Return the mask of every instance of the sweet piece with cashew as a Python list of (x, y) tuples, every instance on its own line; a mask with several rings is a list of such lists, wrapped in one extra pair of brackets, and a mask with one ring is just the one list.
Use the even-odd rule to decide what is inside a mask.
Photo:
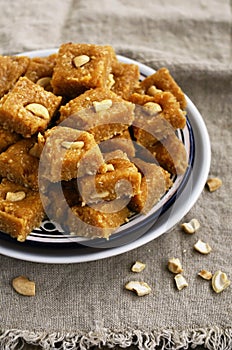
[(7, 94), (1, 99), (0, 106), (0, 124), (5, 126), (4, 128), (22, 135), (25, 138), (29, 138), (36, 133), (45, 131), (49, 123), (60, 106), (62, 97), (54, 95), (51, 91), (47, 91), (41, 86), (33, 82), (26, 77), (22, 77), (17, 82), (8, 94)]

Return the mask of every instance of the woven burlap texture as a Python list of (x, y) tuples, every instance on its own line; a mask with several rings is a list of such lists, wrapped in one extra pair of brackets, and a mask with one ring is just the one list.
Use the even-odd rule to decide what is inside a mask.
[[(202, 114), (211, 139), (212, 159), (209, 176), (216, 176), (222, 179), (223, 185), (218, 191), (211, 193), (205, 188), (195, 205), (182, 221), (187, 221), (195, 217), (201, 222), (201, 228), (193, 235), (185, 235), (178, 224), (170, 231), (144, 246), (118, 256), (91, 262), (65, 265), (59, 264), (53, 265), (21, 261), (0, 255), (1, 272), (0, 277), (0, 339), (1, 349), (15, 349), (25, 342), (39, 345), (44, 349), (86, 349), (100, 345), (128, 347), (134, 345), (141, 349), (155, 349), (158, 345), (163, 349), (177, 349), (190, 346), (202, 345), (209, 349), (232, 349), (232, 319), (231, 286), (220, 295), (213, 292), (210, 283), (196, 276), (200, 269), (222, 270), (232, 279), (231, 193), (232, 135), (231, 113), (232, 70), (231, 63), (231, 5), (229, 0), (198, 0), (187, 4), (185, 0), (170, 1), (106, 0), (98, 2), (91, 0), (66, 1), (32, 0), (26, 4), (21, 0), (12, 0), (7, 6), (5, 1), (0, 0), (1, 22), (0, 40), (1, 54), (16, 53), (31, 50), (57, 47), (64, 42), (86, 42), (100, 44), (111, 44), (119, 53), (145, 63), (155, 69), (165, 65)], [(124, 284), (135, 277), (129, 268), (136, 259), (146, 263), (146, 268), (138, 277), (151, 285), (153, 293), (141, 299), (124, 289)], [(167, 260), (174, 256), (181, 259), (189, 286), (180, 292), (175, 287), (173, 276), (167, 269)], [(36, 282), (36, 297), (28, 298), (19, 295), (11, 288), (11, 280), (17, 275), (25, 275)], [(206, 257), (194, 251), (193, 245), (199, 238), (212, 245), (212, 252)]]

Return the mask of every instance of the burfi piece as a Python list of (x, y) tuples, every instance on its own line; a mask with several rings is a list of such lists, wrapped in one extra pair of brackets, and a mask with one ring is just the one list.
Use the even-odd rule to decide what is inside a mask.
[(127, 100), (132, 93), (137, 85), (138, 85), (140, 74), (138, 65), (132, 64), (128, 64), (117, 61), (114, 61), (113, 65), (112, 66), (112, 74), (110, 82), (110, 85), (112, 85), (111, 90), (117, 94), (118, 95)]
[(158, 165), (150, 163), (145, 162), (139, 158), (135, 158), (133, 161), (143, 175), (141, 182), (141, 191), (131, 199), (128, 206), (132, 211), (141, 213), (145, 214), (149, 212), (152, 208), (161, 198), (165, 193), (171, 186), (172, 182), (170, 179), (170, 174)]
[(31, 58), (28, 67), (26, 71), (25, 76), (26, 77), (35, 83), (39, 84), (41, 86), (46, 90), (50, 91), (52, 90), (50, 82), (51, 82), (51, 78), (53, 73), (54, 67), (56, 63), (57, 54), (52, 54), (52, 55), (45, 57), (37, 57)]
[(11, 132), (0, 127), (0, 153), (4, 151), (11, 145), (15, 143), (21, 138), (20, 135)]
[(10, 235), (15, 238), (21, 242), (25, 241), (27, 237), (31, 232), (32, 230), (40, 225), (45, 215), (39, 193), (31, 190), (27, 188), (16, 184), (11, 182), (6, 179), (3, 179), (0, 185), (0, 230)]
[(107, 82), (111, 68), (112, 61), (115, 55), (113, 48), (110, 46), (102, 46), (90, 44), (81, 44), (67, 43), (60, 46), (60, 47), (54, 72), (51, 83), (55, 94), (66, 96), (72, 98), (77, 96), (87, 90), (92, 88), (105, 87), (107, 86)]
[(34, 190), (38, 190), (38, 172), (39, 160), (35, 157), (30, 154), (30, 150), (33, 146), (36, 140), (33, 139), (23, 139), (10, 146), (6, 151), (0, 154), (0, 176), (4, 177), (11, 181)]
[(99, 88), (90, 90), (72, 100), (60, 108), (60, 121), (63, 125), (87, 131), (93, 134), (96, 142), (98, 143), (114, 136), (120, 134), (132, 124), (134, 117), (134, 104), (124, 100), (108, 89)]
[(104, 238), (108, 239), (111, 234), (124, 223), (128, 221), (128, 218), (131, 214), (130, 210), (126, 207), (116, 212), (101, 211), (102, 206), (99, 204), (99, 209), (88, 206), (76, 206), (72, 207), (72, 214), (69, 219), (68, 223), (68, 227), (71, 232), (76, 235), (81, 236), (93, 238)]
[[(140, 105), (146, 108), (147, 112), (150, 116), (154, 115), (155, 117), (157, 114), (157, 110), (156, 105), (160, 105), (161, 109), (158, 113), (171, 124), (174, 129), (184, 128), (186, 124), (186, 120), (185, 113), (180, 107), (180, 105), (172, 93), (168, 92), (159, 92), (152, 96), (145, 95), (134, 93), (130, 96), (130, 101), (138, 105)], [(153, 109), (152, 107), (152, 103), (156, 104), (155, 105)]]
[(157, 108), (157, 114), (152, 114), (150, 115), (145, 106), (136, 106), (135, 111), (135, 118), (132, 129), (133, 129), (133, 136), (139, 144), (145, 147), (149, 147), (153, 145), (158, 141), (162, 139), (167, 136), (175, 133), (175, 131), (171, 124), (164, 118), (162, 114), (162, 110), (159, 104), (156, 104), (152, 102), (149, 102), (148, 105)]
[(103, 170), (103, 173), (99, 173), (94, 176), (85, 177), (79, 179), (78, 184), (80, 193), (85, 203), (95, 203), (103, 201), (109, 201), (125, 197), (129, 198), (140, 192), (141, 174), (133, 163), (126, 159), (118, 158), (108, 160), (107, 164), (107, 168)]
[(46, 131), (44, 136), (45, 140), (45, 144), (40, 159), (40, 168), (44, 170), (40, 172), (42, 176), (52, 182), (57, 182), (63, 180), (67, 181), (85, 175), (92, 175), (96, 173), (99, 167), (103, 162), (103, 157), (101, 152), (93, 137), (90, 133), (66, 127), (57, 126)]
[(188, 162), (186, 150), (184, 144), (178, 138), (176, 135), (171, 135), (166, 138), (159, 142), (158, 142), (152, 147), (148, 148), (150, 152), (152, 152), (156, 159), (159, 164), (165, 169), (172, 174), (184, 174), (188, 166)]
[(29, 63), (29, 59), (28, 57), (20, 56), (0, 56), (0, 99), (5, 94), (9, 92), (9, 91), (14, 85), (21, 76), (25, 73)]
[(61, 97), (56, 96), (52, 93), (44, 90), (40, 85), (31, 82), (28, 78), (24, 77), (19, 79), (12, 90), (0, 100), (0, 124), (5, 128), (20, 134), (26, 138), (30, 137), (34, 134), (45, 130), (50, 122), (61, 102)]
[(110, 152), (117, 150), (120, 150), (128, 155), (128, 157), (134, 157), (135, 155), (135, 149), (133, 141), (132, 141), (130, 133), (128, 129), (124, 131), (123, 131), (121, 135), (117, 135), (112, 138), (100, 143), (99, 145), (101, 150), (103, 153)]
[(156, 88), (160, 89), (164, 91), (168, 91), (172, 93), (176, 98), (178, 102), (179, 102), (182, 109), (185, 109), (187, 104), (186, 101), (185, 96), (182, 90), (171, 75), (168, 69), (166, 68), (162, 68), (158, 70), (158, 71), (144, 79), (141, 83), (141, 86), (143, 90), (144, 88), (146, 94), (152, 95), (156, 93), (156, 91), (155, 93)]
[(45, 209), (46, 213), (50, 220), (55, 221), (61, 223), (67, 222), (68, 215), (69, 209), (75, 205), (82, 205), (82, 199), (79, 193), (77, 183), (77, 179), (74, 179), (70, 181), (64, 181), (53, 183), (47, 182), (40, 191), (41, 198)]

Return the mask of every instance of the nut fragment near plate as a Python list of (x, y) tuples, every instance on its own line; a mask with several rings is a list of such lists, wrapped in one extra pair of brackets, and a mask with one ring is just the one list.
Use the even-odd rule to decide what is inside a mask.
[[(52, 263), (69, 263), (89, 261), (105, 258), (123, 253), (148, 243), (169, 230), (182, 219), (185, 214), (190, 210), (200, 195), (204, 187), (208, 176), (210, 164), (210, 143), (207, 130), (203, 119), (195, 106), (190, 99), (186, 96), (187, 102), (187, 127), (182, 131), (178, 131), (178, 137), (183, 140), (189, 156), (189, 166), (187, 172), (183, 177), (175, 179), (174, 186), (160, 202), (158, 207), (155, 206), (149, 214), (141, 220), (138, 214), (131, 221), (120, 228), (112, 237), (108, 242), (97, 244), (92, 240), (85, 243), (83, 238), (73, 236), (65, 235), (60, 228), (52, 226), (47, 223), (43, 229), (39, 228), (30, 234), (26, 243), (20, 244), (0, 233), (1, 244), (0, 247), (0, 253), (9, 256), (28, 261)], [(121, 62), (137, 64), (140, 67), (141, 77), (145, 77), (154, 73), (154, 70), (149, 67), (134, 60), (119, 55), (118, 58)], [(46, 56), (57, 52), (57, 48), (50, 50), (44, 50), (22, 53), (22, 55), (26, 55), (31, 57)], [(135, 231), (139, 233), (135, 237)], [(136, 231), (132, 228), (136, 226)]]

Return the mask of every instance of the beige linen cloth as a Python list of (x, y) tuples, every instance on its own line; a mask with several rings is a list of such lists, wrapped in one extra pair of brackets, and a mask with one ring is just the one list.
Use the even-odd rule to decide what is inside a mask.
[[(92, 347), (114, 347), (146, 349), (185, 349), (199, 346), (212, 350), (232, 350), (232, 291), (231, 286), (218, 295), (212, 289), (210, 284), (196, 275), (202, 268), (212, 271), (223, 270), (232, 281), (231, 181), (232, 149), (232, 121), (231, 13), (231, 0), (199, 0), (188, 2), (184, 0), (145, 0), (70, 0), (10, 1), (0, 0), (0, 54), (16, 53), (36, 49), (52, 48), (69, 41), (112, 45), (119, 53), (144, 63), (156, 69), (163, 66), (167, 67), (186, 93), (199, 109), (207, 126), (211, 141), (212, 159), (209, 176), (216, 176), (222, 179), (223, 185), (218, 191), (211, 193), (204, 189), (196, 204), (181, 222), (196, 218), (201, 222), (201, 228), (193, 235), (185, 235), (178, 224), (169, 232), (141, 247), (117, 256), (92, 262), (62, 265), (54, 265), (21, 261), (0, 255), (0, 349), (21, 349), (26, 344), (36, 345), (43, 349), (88, 349)], [(189, 286), (181, 291), (177, 291), (171, 274), (167, 269), (167, 260), (174, 256), (181, 259)], [(25, 275), (36, 282), (36, 296), (31, 298), (18, 295), (11, 287), (11, 280), (18, 275)], [(150, 295), (140, 298), (124, 289), (124, 284), (131, 279), (141, 279), (151, 285), (153, 291)], [(212, 245), (212, 251), (207, 257), (194, 251), (193, 246), (198, 238)], [(146, 269), (137, 277), (130, 270), (130, 266), (136, 259), (147, 263)]]

